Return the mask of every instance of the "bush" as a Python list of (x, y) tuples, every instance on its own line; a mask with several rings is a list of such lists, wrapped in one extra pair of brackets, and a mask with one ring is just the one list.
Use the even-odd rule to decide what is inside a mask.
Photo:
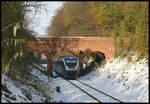
[(93, 52), (92, 51), (91, 56), (93, 59), (93, 61), (92, 61), (86, 65), (86, 66), (82, 71), (81, 69), (80, 76), (81, 76), (85, 75), (90, 72), (99, 67), (99, 65), (100, 67), (103, 62), (103, 64), (106, 63), (105, 59), (105, 55), (103, 53), (99, 52)]

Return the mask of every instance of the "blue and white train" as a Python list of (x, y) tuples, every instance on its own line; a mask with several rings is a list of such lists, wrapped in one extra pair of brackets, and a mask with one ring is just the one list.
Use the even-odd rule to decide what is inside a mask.
[(53, 71), (54, 71), (60, 75), (65, 78), (74, 79), (76, 78), (79, 72), (79, 61), (77, 57), (75, 56), (62, 56), (60, 57), (59, 57), (53, 60)]

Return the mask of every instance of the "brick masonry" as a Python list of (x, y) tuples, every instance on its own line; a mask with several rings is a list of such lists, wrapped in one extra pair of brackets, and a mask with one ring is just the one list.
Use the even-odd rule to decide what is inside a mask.
[[(87, 50), (88, 49), (92, 51), (99, 51), (105, 54), (106, 60), (108, 60), (112, 58), (114, 58), (115, 51), (114, 38), (110, 37), (80, 37), (64, 38), (66, 37), (56, 38), (52, 37), (50, 38), (36, 38), (36, 39), (32, 41), (30, 40), (26, 41), (26, 43), (24, 47), (24, 51), (27, 52), (32, 52), (37, 51), (43, 54), (47, 57), (47, 71), (50, 76), (52, 75), (52, 60), (56, 54), (60, 54), (60, 52), (62, 52), (66, 50), (71, 52), (72, 53), (73, 53), (81, 58), (79, 55), (80, 51), (82, 50), (83, 52)], [(127, 43), (129, 46), (129, 38), (124, 38), (126, 44)], [(118, 38), (117, 41), (117, 45), (119, 41), (119, 39)], [(121, 51), (119, 50), (121, 49), (117, 49), (117, 52)]]
[[(63, 37), (61, 38), (36, 38), (36, 42), (30, 41), (27, 42), (28, 51), (38, 51), (46, 55), (47, 57), (48, 55), (49, 54), (44, 51), (47, 50), (51, 51), (53, 49), (60, 51), (60, 47), (64, 49), (65, 50), (69, 50), (73, 52), (79, 53), (80, 50), (85, 51), (86, 49), (90, 49), (92, 51), (99, 51), (105, 54), (106, 58), (106, 60), (108, 60), (112, 58), (114, 58), (115, 50), (114, 42), (114, 38), (112, 37), (86, 37), (82, 38), (78, 37), (68, 38)], [(128, 43), (129, 43), (129, 38), (124, 38), (125, 42)], [(56, 44), (58, 45), (59, 42), (59, 45), (60, 46), (53, 45)], [(117, 43), (119, 42), (117, 38)]]

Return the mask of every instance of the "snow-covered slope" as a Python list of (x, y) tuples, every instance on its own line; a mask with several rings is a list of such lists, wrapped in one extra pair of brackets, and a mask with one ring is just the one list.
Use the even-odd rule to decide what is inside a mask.
[(29, 74), (31, 74), (29, 79), (31, 79), (32, 80), (28, 80), (23, 83), (16, 81), (15, 81), (11, 79), (6, 75), (2, 74), (2, 81), (1, 83), (2, 87), (2, 91), (1, 91), (2, 93), (1, 102), (50, 102), (51, 100), (52, 90), (51, 90), (49, 85), (49, 81), (51, 81), (51, 78), (50, 78), (44, 74), (39, 70), (35, 68), (31, 67), (32, 69), (31, 73)]
[[(146, 59), (143, 59), (137, 62), (134, 60), (136, 60), (136, 56), (132, 56), (132, 59), (133, 61), (129, 63), (127, 60), (127, 58), (121, 59), (120, 57), (113, 59), (109, 60), (106, 64), (93, 71), (85, 76), (78, 78), (78, 80), (80, 80), (102, 91), (119, 99), (124, 102), (149, 102), (149, 86), (148, 82), (149, 78), (148, 71), (148, 64)], [(69, 85), (61, 79), (59, 78), (57, 78), (51, 82), (49, 82), (53, 84), (50, 84), (52, 88), (56, 88), (56, 86), (60, 86), (61, 90), (61, 92), (59, 93), (55, 91), (53, 95), (54, 100), (57, 102), (61, 101), (66, 102), (95, 102), (87, 97), (86, 97), (76, 89)], [(106, 102), (110, 102), (109, 100)]]
[(149, 100), (149, 90), (148, 86), (149, 86), (148, 82), (149, 78), (148, 71), (149, 70), (147, 61), (145, 60), (147, 59), (143, 59), (137, 62), (135, 61), (136, 57), (137, 56), (133, 56), (132, 59), (133, 61), (129, 63), (128, 64), (127, 58), (121, 59), (119, 56), (118, 58), (109, 60), (105, 65), (92, 72), (87, 75), (80, 78), (80, 79), (96, 88), (97, 88), (111, 95), (116, 97), (125, 102), (148, 102)]
[[(124, 102), (149, 102), (149, 82), (148, 84), (149, 77), (148, 73), (149, 69), (147, 60), (143, 59), (137, 62), (134, 60), (136, 60), (136, 56), (132, 56), (132, 62), (128, 63), (127, 58), (121, 59), (120, 57), (113, 59), (109, 60), (106, 64), (102, 66), (88, 74), (79, 78), (78, 79), (98, 89), (119, 99)], [(88, 96), (85, 96), (84, 93), (68, 83), (68, 82), (59, 77), (57, 78), (51, 78), (46, 75), (42, 73), (42, 71), (46, 71), (47, 64), (42, 66), (46, 69), (41, 71), (35, 68), (32, 69), (31, 75), (36, 77), (31, 77), (31, 82), (35, 82), (35, 85), (39, 84), (41, 90), (39, 91), (37, 87), (33, 86), (32, 84), (22, 83), (17, 82), (13, 81), (6, 76), (2, 74), (2, 87), (3, 85), (2, 96), (1, 101), (4, 102), (95, 102), (93, 99)], [(57, 92), (56, 89), (57, 86), (60, 86), (60, 92)], [(35, 81), (39, 79), (39, 82)]]

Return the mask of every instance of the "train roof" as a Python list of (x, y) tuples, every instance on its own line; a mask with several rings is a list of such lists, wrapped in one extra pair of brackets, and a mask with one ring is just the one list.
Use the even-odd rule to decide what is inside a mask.
[(56, 57), (59, 58), (78, 58), (75, 56), (58, 56), (60, 57)]
[(78, 58), (75, 56), (63, 56), (63, 58), (72, 58), (70, 59), (74, 58)]
[(74, 56), (60, 56), (54, 59), (55, 62), (62, 61), (64, 59), (76, 59), (78, 57)]

